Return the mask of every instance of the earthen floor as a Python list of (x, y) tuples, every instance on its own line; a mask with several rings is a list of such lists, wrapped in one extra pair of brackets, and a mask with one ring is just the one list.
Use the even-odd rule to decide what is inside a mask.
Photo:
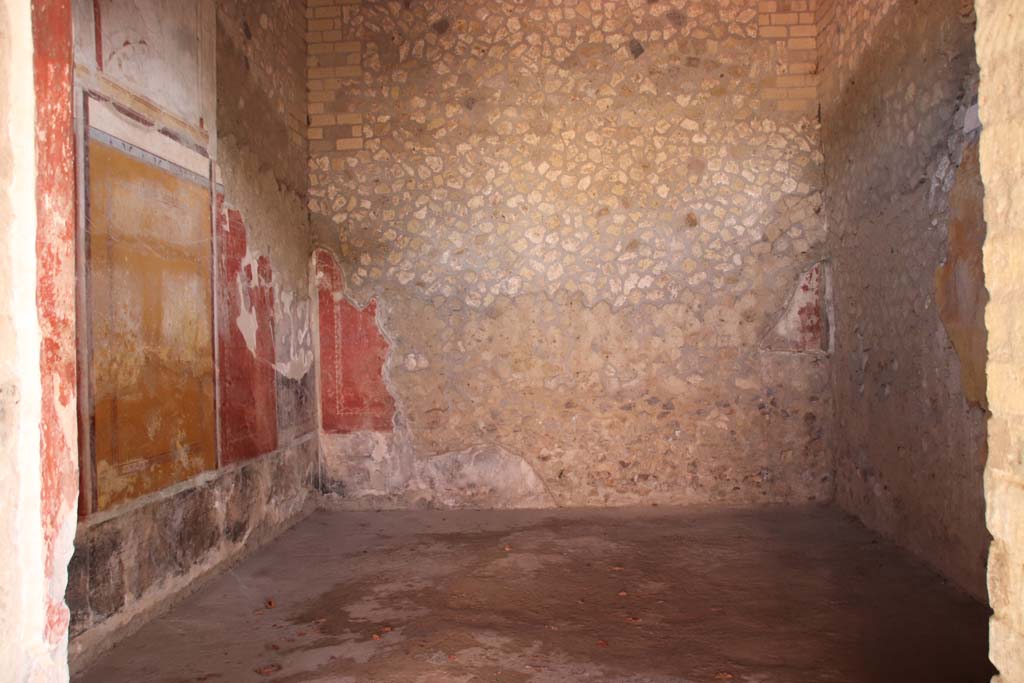
[(836, 511), (821, 507), (697, 508), (521, 511), (316, 512), (277, 540), (214, 580), (110, 651), (78, 679), (81, 683), (156, 682), (335, 681), (349, 683), (531, 682), (680, 683), (730, 681), (737, 683), (988, 682), (986, 607), (964, 595), (906, 553)]

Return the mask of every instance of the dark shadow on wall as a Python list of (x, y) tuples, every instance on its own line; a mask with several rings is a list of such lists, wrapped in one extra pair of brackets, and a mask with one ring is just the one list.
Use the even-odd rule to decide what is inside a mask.
[(990, 537), (985, 526), (983, 478), (987, 449), (984, 401), (985, 293), (980, 260), (984, 229), (981, 205), (983, 191), (976, 161), (977, 134), (966, 116), (976, 98), (978, 78), (971, 13), (964, 13), (962, 0), (939, 0), (927, 3), (897, 3), (875, 32), (854, 73), (845, 74), (836, 99), (823, 101), (823, 140), (826, 165), (826, 208), (834, 273), (837, 328), (832, 373), (836, 412), (837, 502), (869, 526), (904, 545), (977, 598), (984, 600), (986, 559)]

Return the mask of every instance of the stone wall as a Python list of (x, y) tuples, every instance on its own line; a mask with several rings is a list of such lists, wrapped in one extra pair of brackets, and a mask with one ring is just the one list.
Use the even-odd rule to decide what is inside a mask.
[(541, 0), (519, 3), (309, 1), (310, 210), (317, 242), (336, 253), (345, 277), (340, 295), (360, 309), (375, 301), (377, 322), (390, 347), (381, 374), (395, 402), (393, 430), (323, 434), (324, 488), (352, 503), (549, 505), (824, 500), (831, 498), (828, 275), (821, 205), (822, 167), (816, 111), (814, 4), (806, 0), (686, 2)]
[[(315, 389), (308, 278), (310, 243), (306, 203), (305, 86), (305, 5), (291, 0), (199, 2), (199, 81), (209, 88), (194, 95), (208, 104), (197, 125), (187, 128), (213, 169), (211, 200), (214, 288), (212, 305), (217, 358), (217, 468), (81, 519), (71, 566), (68, 599), (72, 614), (72, 669), (80, 669), (103, 650), (200, 584), (202, 580), (274, 537), (309, 511), (317, 469)], [(90, 61), (91, 46), (80, 46), (81, 87), (106, 88), (100, 64)], [(175, 69), (173, 56), (141, 52), (140, 62), (151, 70), (162, 59)], [(109, 92), (111, 99), (128, 107), (140, 106), (129, 93)], [(78, 18), (88, 17), (94, 3), (79, 3)], [(178, 102), (180, 111), (193, 111), (190, 102)], [(79, 35), (89, 36), (88, 26), (79, 26)]]
[(1024, 488), (1024, 323), (1020, 303), (1024, 294), (1024, 205), (1020, 181), (1024, 168), (1024, 122), (1019, 113), (1024, 100), (1020, 76), (1024, 69), (1024, 25), (1018, 4), (1004, 0), (978, 0), (978, 58), (981, 68), (980, 109), (984, 128), (981, 139), (981, 166), (986, 190), (985, 211), (990, 231), (984, 249), (984, 264), (991, 300), (985, 316), (989, 331), (988, 350), (989, 404), (992, 414), (989, 424), (990, 454), (985, 475), (988, 527), (994, 537), (989, 555), (988, 584), (990, 603), (994, 611), (990, 631), (990, 657), (1002, 674), (996, 680), (1002, 683), (1024, 682)]
[[(267, 399), (266, 413), (277, 417), (272, 428), (282, 445), (315, 431), (315, 388), (308, 280), (308, 266), (311, 249), (306, 201), (308, 155), (305, 140), (305, 4), (288, 0), (221, 0), (218, 5), (217, 96), (218, 165), (221, 175), (222, 216), (218, 227), (225, 249), (220, 255), (225, 266), (235, 265), (236, 277), (223, 286), (219, 324), (225, 348), (239, 351), (221, 356), (222, 368), (238, 356), (247, 366), (240, 387), (223, 386), (220, 398), (223, 408), (233, 402), (243, 407), (252, 406), (253, 392), (244, 390), (250, 383), (246, 373), (264, 370), (275, 391)], [(251, 295), (238, 298), (238, 291), (255, 286), (267, 287), (269, 297), (262, 309)], [(257, 347), (261, 331), (266, 335), (266, 351)], [(239, 431), (246, 432), (250, 423), (243, 420)], [(224, 342), (233, 336), (241, 345)], [(222, 433), (228, 418), (222, 413)]]
[(874, 528), (898, 540), (980, 599), (985, 596), (984, 571), (989, 538), (985, 529), (982, 475), (986, 460), (984, 367), (985, 331), (982, 316), (987, 298), (979, 261), (985, 228), (981, 208), (983, 193), (978, 169), (976, 99), (979, 72), (975, 61), (971, 3), (960, 0), (937, 0), (925, 3), (873, 2), (828, 2), (819, 7), (821, 56), (820, 85), (829, 251), (834, 269), (836, 346), (832, 367), (836, 420), (837, 502)]

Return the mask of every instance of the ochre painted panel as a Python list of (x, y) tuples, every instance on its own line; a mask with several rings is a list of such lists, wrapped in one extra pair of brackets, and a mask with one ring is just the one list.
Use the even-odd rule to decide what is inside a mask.
[(141, 495), (156, 491), (216, 466), (211, 279), (211, 200), (208, 187), (150, 164), (92, 139), (88, 146), (89, 238), (89, 311), (91, 331), (91, 361), (93, 437), (98, 508), (104, 510)]
[(981, 176), (978, 144), (973, 144), (966, 147), (949, 196), (951, 213), (945, 262), (936, 271), (936, 299), (940, 318), (957, 353), (964, 395), (968, 402), (983, 409), (987, 409), (987, 330), (985, 324), (985, 309), (989, 299), (985, 284), (983, 261), (983, 248), (987, 232), (984, 214), (984, 187)]

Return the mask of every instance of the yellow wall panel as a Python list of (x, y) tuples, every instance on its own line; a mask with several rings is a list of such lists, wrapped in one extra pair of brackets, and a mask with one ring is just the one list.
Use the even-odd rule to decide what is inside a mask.
[(147, 493), (156, 491), (216, 466), (211, 277), (211, 203), (209, 187), (92, 139), (88, 148), (88, 301), (91, 335), (92, 430), (98, 509), (102, 510)]

